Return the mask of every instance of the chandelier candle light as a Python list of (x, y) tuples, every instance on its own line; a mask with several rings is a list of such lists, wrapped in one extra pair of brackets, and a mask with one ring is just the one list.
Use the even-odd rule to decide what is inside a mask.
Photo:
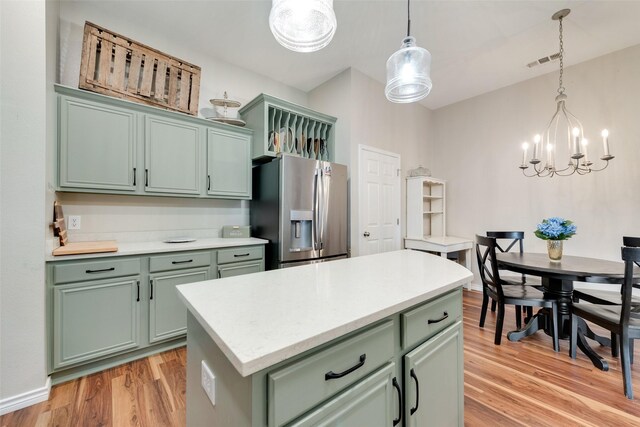
[[(522, 144), (523, 153), (522, 163), (519, 167), (526, 177), (540, 177), (567, 176), (577, 173), (581, 175), (605, 169), (608, 165), (609, 160), (615, 158), (609, 152), (608, 130), (604, 129), (601, 133), (603, 143), (604, 155), (600, 158), (605, 164), (597, 168), (592, 167), (593, 163), (589, 158), (588, 152), (589, 148), (589, 141), (585, 138), (582, 123), (566, 107), (567, 96), (563, 84), (563, 58), (564, 54), (563, 39), (563, 19), (570, 14), (570, 9), (564, 9), (555, 13), (551, 19), (559, 21), (559, 39), (560, 45), (559, 58), (560, 68), (558, 94), (555, 99), (557, 104), (557, 108), (542, 136), (538, 134), (534, 136), (531, 160), (527, 161), (529, 145), (527, 141)], [(556, 168), (555, 155), (563, 138), (566, 138), (569, 156), (567, 166), (561, 169)], [(543, 167), (541, 159), (543, 156), (546, 147), (546, 160)], [(528, 171), (529, 167), (528, 163), (532, 165), (532, 171)]]

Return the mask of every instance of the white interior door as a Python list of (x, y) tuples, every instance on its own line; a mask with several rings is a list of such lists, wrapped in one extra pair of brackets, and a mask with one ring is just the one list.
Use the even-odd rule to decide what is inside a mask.
[(400, 211), (401, 205), (400, 182), (400, 155), (361, 145), (359, 145), (359, 223), (358, 227), (359, 237), (359, 254), (364, 255), (396, 250), (400, 250)]

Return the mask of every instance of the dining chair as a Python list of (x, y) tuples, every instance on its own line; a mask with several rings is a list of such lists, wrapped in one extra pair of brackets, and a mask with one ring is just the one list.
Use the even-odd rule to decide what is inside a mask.
[[(572, 297), (574, 303), (585, 301), (593, 304), (608, 305), (620, 305), (622, 302), (622, 287), (618, 290), (594, 290), (586, 288), (574, 289)], [(640, 247), (640, 237), (623, 236), (623, 246), (628, 247)], [(617, 344), (618, 337), (612, 333), (611, 336), (611, 353), (613, 357), (618, 357), (619, 355), (618, 351), (619, 347)], [(632, 294), (631, 299), (632, 306), (636, 306), (640, 305), (640, 297)], [(637, 284), (633, 286), (640, 288)]]
[[(524, 231), (486, 231), (487, 237), (492, 237), (496, 239), (496, 249), (502, 253), (505, 253), (513, 251), (522, 254), (524, 250), (523, 240), (525, 235)], [(542, 291), (540, 278), (531, 276), (527, 276), (523, 274), (502, 274), (505, 270), (501, 270), (501, 278), (508, 285), (521, 285), (526, 284), (535, 286)], [(521, 310), (517, 307), (516, 312), (516, 316), (517, 327), (521, 328), (521, 316), (517, 313)], [(495, 313), (496, 307), (496, 300), (491, 300), (491, 311)], [(527, 313), (529, 319), (532, 315), (532, 308), (528, 306)]]
[(578, 334), (578, 318), (597, 324), (619, 337), (618, 341), (621, 360), (625, 397), (633, 400), (633, 391), (631, 377), (631, 353), (633, 349), (633, 340), (640, 339), (640, 306), (632, 306), (632, 299), (634, 266), (640, 267), (640, 247), (621, 247), (622, 259), (625, 263), (624, 270), (624, 278), (622, 286), (622, 305), (612, 305), (585, 303), (574, 303), (572, 307), (570, 353), (571, 358), (575, 359)]
[(483, 301), (480, 322), (480, 327), (484, 327), (488, 302), (489, 297), (497, 302), (497, 316), (494, 343), (500, 345), (504, 320), (504, 313), (506, 304), (524, 307), (539, 307), (551, 309), (552, 313), (551, 322), (554, 351), (559, 352), (558, 327), (558, 308), (555, 300), (545, 298), (541, 291), (530, 285), (506, 285), (500, 277), (496, 255), (497, 243), (495, 238), (476, 235), (476, 251), (478, 266), (483, 287)]
[[(620, 291), (606, 290), (593, 290), (586, 288), (579, 289), (574, 289), (573, 296), (574, 303), (582, 300), (596, 304), (604, 304), (617, 305), (621, 304), (621, 300), (622, 288)], [(623, 247), (640, 247), (640, 237), (623, 236)], [(634, 296), (632, 298), (632, 304), (640, 304), (640, 297)]]

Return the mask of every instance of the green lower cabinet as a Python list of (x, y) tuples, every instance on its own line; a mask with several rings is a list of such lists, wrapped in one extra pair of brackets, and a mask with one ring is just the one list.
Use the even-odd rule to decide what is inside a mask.
[(391, 362), (383, 368), (341, 394), (330, 400), (293, 423), (288, 425), (292, 427), (331, 426), (350, 427), (374, 427), (378, 426), (383, 427), (393, 426), (393, 406), (394, 391), (392, 380), (395, 374), (395, 364)]
[(53, 290), (53, 368), (56, 369), (89, 361), (139, 347), (139, 295), (140, 277), (134, 277), (95, 281), (55, 286)]
[(412, 427), (419, 427), (432, 426), (437, 427), (464, 426), (464, 418), (463, 345), (462, 322), (458, 322), (404, 356), (404, 377), (405, 425)]
[[(54, 384), (72, 379), (145, 356), (184, 345), (187, 328), (187, 308), (177, 294), (176, 286), (184, 284), (215, 279), (218, 275), (218, 256), (225, 263), (221, 278), (264, 270), (264, 248), (260, 245), (244, 246), (168, 252), (150, 255), (116, 256), (69, 260), (58, 260), (47, 263), (47, 318), (48, 368)], [(238, 258), (247, 261), (237, 262)]]
[(203, 270), (175, 272), (150, 275), (149, 284), (149, 342), (153, 343), (180, 336), (186, 334), (186, 318), (187, 310), (177, 294), (176, 287), (178, 285), (208, 280), (208, 268)]

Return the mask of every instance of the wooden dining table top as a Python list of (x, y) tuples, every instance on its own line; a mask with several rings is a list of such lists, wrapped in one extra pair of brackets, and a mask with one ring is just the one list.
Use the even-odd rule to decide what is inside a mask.
[[(541, 276), (547, 276), (565, 280), (576, 280), (594, 282), (621, 283), (624, 276), (624, 263), (620, 261), (613, 261), (594, 258), (564, 255), (560, 261), (551, 261), (546, 253), (497, 253), (496, 258), (499, 265), (504, 268), (526, 274)], [(636, 269), (634, 276), (640, 278), (640, 269)]]

